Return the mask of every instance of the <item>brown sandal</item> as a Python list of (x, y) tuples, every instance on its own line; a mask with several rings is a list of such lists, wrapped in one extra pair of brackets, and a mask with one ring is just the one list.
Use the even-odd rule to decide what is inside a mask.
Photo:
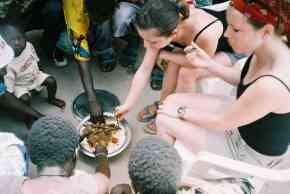
[(152, 135), (156, 135), (157, 133), (157, 129), (155, 119), (153, 119), (153, 120), (146, 124), (143, 128), (144, 132)]
[(148, 122), (155, 118), (156, 117), (158, 108), (160, 103), (161, 102), (157, 101), (152, 104), (147, 106), (146, 106), (143, 110), (138, 113), (137, 120), (140, 122)]

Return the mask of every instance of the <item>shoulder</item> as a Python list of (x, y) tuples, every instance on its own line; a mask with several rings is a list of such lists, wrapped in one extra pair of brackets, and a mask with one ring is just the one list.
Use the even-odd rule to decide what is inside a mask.
[(273, 74), (274, 75), (265, 75), (261, 76), (254, 81), (247, 90), (247, 94), (252, 94), (256, 96), (261, 97), (255, 100), (262, 100), (266, 101), (268, 100), (276, 103), (277, 105), (280, 102), (285, 105), (285, 101), (289, 101), (290, 99), (290, 94), (289, 85), (286, 80), (285, 82), (282, 75), (281, 76)]
[(21, 176), (0, 176), (0, 193), (13, 194), (21, 194), (22, 186), (26, 178), (27, 177)]
[(75, 190), (87, 191), (90, 194), (105, 194), (108, 189), (109, 183), (109, 179), (105, 176), (99, 173), (93, 175), (89, 174), (84, 174), (70, 177), (70, 185), (75, 185)]
[[(223, 30), (224, 32), (223, 26), (221, 22), (222, 21), (216, 20), (218, 19), (214, 19), (209, 21), (208, 22), (203, 24), (203, 28), (200, 29), (202, 30), (205, 26), (209, 25), (206, 29), (201, 33), (197, 41), (204, 42), (211, 42), (213, 41), (218, 42), (218, 41), (221, 37), (223, 34)], [(208, 24), (212, 24), (210, 25)], [(215, 23), (212, 23), (213, 22)]]

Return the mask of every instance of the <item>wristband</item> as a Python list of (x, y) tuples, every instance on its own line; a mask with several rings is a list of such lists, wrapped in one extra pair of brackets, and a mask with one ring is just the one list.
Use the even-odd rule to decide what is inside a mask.
[(107, 153), (103, 152), (99, 152), (101, 153), (95, 153), (95, 156), (96, 158), (100, 156), (105, 156), (107, 159)]

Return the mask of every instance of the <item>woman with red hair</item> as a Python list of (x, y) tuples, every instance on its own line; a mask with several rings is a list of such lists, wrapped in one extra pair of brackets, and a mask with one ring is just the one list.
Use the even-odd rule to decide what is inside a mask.
[(222, 136), (227, 148), (235, 159), (241, 160), (268, 167), (281, 167), (283, 158), (287, 153), (290, 140), (290, 68), (289, 64), (290, 58), (289, 45), (290, 39), (290, 2), (286, 0), (232, 0), (231, 5), (227, 11), (227, 18), (229, 25), (225, 34), (236, 53), (246, 53), (250, 56), (241, 71), (223, 66), (214, 61), (201, 49), (195, 44), (185, 49), (188, 58), (195, 67), (203, 68), (227, 82), (237, 86), (237, 99), (233, 102), (226, 101), (224, 97), (220, 96), (200, 94), (175, 94), (168, 97), (160, 108), (157, 118), (158, 135), (172, 143), (176, 140), (180, 141), (194, 153), (204, 149), (210, 148), (209, 144), (217, 141), (209, 141), (213, 134)]

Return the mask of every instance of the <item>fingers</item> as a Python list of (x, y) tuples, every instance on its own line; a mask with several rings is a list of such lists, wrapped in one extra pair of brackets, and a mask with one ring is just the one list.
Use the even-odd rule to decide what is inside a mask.
[(123, 110), (121, 106), (117, 106), (115, 109), (115, 113), (114, 111), (116, 119), (120, 120), (120, 121), (124, 119), (124, 116), (126, 112), (127, 111)]
[(187, 46), (184, 50), (185, 53), (188, 54), (189, 54), (196, 51), (197, 49), (197, 48), (191, 45), (189, 46)]

